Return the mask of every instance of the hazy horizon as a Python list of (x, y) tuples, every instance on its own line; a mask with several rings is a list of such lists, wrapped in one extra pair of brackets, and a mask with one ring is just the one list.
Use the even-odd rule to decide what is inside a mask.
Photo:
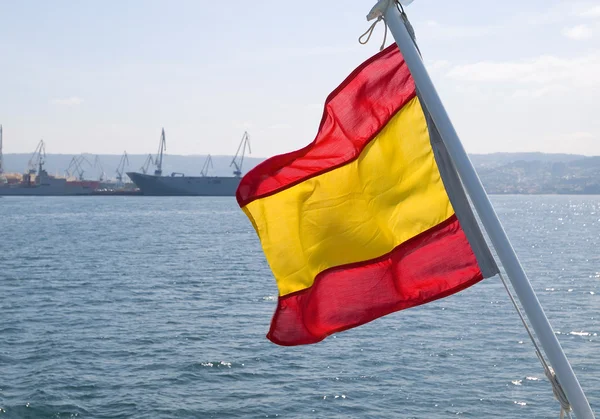
[[(523, 152), (519, 151), (496, 151), (498, 152), (480, 153), (467, 153), (470, 155), (482, 155), (480, 156), (499, 154), (533, 154), (556, 155), (582, 156), (585, 157), (600, 157), (600, 154), (565, 153), (561, 152), (551, 153), (539, 151), (527, 151)], [(53, 153), (47, 152), (45, 156), (74, 156), (78, 155), (93, 156), (108, 156), (121, 157), (124, 153), (87, 153), (89, 152), (75, 153), (70, 152), (62, 153)], [(212, 157), (234, 157), (234, 153), (228, 154), (195, 153), (189, 154), (175, 154), (164, 152), (165, 159), (169, 156), (180, 157), (205, 157), (211, 154)], [(17, 152), (3, 153), (5, 157), (8, 157), (18, 155), (26, 155), (30, 156), (33, 154), (33, 150), (30, 152)], [(260, 156), (252, 154), (246, 154), (244, 158), (267, 159), (274, 156)], [(152, 153), (126, 153), (130, 156), (140, 156), (147, 157), (148, 154), (152, 154), (154, 158), (156, 153)]]
[[(166, 130), (167, 150), (172, 155), (234, 155), (244, 131), (249, 131), (254, 156), (266, 157), (299, 149), (313, 140), (321, 118), (324, 100), (356, 66), (377, 52), (383, 38), (383, 25), (379, 24), (367, 46), (360, 45), (357, 38), (370, 26), (365, 17), (375, 1), (338, 3), (310, 0), (296, 4), (267, 0), (245, 3), (195, 1), (133, 0), (126, 2), (87, 3), (26, 1), (0, 3), (0, 55), (3, 61), (0, 70), (0, 123), (4, 128), (4, 153), (32, 153), (40, 139), (45, 139), (47, 153), (132, 154), (156, 153), (162, 126)], [(426, 65), (468, 153), (521, 152), (569, 153), (600, 156), (600, 121), (594, 113), (600, 92), (600, 6), (597, 1), (540, 0), (495, 2), (463, 1), (460, 6), (440, 0), (415, 0), (407, 9)], [(387, 46), (394, 40), (388, 33)]]

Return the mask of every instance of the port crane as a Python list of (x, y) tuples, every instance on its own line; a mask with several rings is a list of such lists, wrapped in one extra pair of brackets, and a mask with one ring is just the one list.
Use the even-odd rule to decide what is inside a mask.
[(201, 172), (201, 176), (205, 177), (207, 174), (209, 167), (212, 168), (213, 168), (212, 159), (211, 155), (209, 154), (206, 159), (202, 168)]
[(101, 163), (98, 155), (96, 155), (94, 161), (94, 167), (97, 167), (99, 170), (99, 174), (98, 179), (101, 183), (103, 181), (106, 174)]
[(123, 183), (123, 174), (125, 170), (125, 166), (130, 164), (129, 163), (128, 156), (126, 152), (125, 150), (116, 169), (117, 176), (116, 178), (119, 184)]
[(88, 161), (84, 155), (80, 155), (78, 156), (74, 156), (71, 161), (66, 171), (68, 176), (73, 176), (73, 173), (77, 173), (77, 177), (80, 181), (84, 180), (84, 174), (83, 163), (87, 163), (92, 168), (92, 164)]
[[(239, 145), (235, 155), (230, 164), (230, 167), (235, 165), (235, 169), (233, 173), (235, 177), (240, 177), (242, 173), (242, 167), (246, 149), (247, 147), (249, 155), (251, 153), (250, 144), (250, 140), (247, 131), (245, 131)], [(241, 155), (239, 154), (241, 150)]]
[(163, 152), (166, 151), (166, 141), (164, 128), (162, 128), (162, 131), (157, 155), (154, 161), (155, 161), (156, 165), (156, 169), (154, 173), (157, 177), (162, 175), (162, 168)]
[(42, 138), (38, 144), (28, 163), (28, 175), (35, 175), (39, 168), (40, 173), (45, 162), (46, 153), (45, 150), (45, 144)]
[(149, 154), (146, 159), (140, 170), (143, 174), (147, 174), (148, 169), (151, 163), (152, 164), (154, 165), (154, 160), (151, 154)]

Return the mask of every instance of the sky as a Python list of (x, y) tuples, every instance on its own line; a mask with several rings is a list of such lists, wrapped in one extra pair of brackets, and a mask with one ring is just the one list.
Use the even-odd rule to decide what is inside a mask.
[[(4, 153), (33, 152), (40, 139), (44, 139), (47, 153), (141, 154), (155, 153), (164, 126), (169, 154), (234, 154), (245, 130), (250, 134), (253, 157), (266, 157), (300, 148), (313, 141), (322, 115), (324, 100), (358, 64), (377, 52), (383, 39), (383, 25), (378, 25), (368, 45), (358, 44), (358, 37), (371, 25), (365, 18), (374, 2), (360, 0), (287, 2), (270, 0), (241, 1), (167, 0), (48, 1), (0, 0), (0, 119), (4, 129)], [(468, 153), (536, 151), (600, 155), (600, 1), (529, 0), (496, 2), (476, 0), (415, 0), (407, 9), (428, 71)], [(389, 33), (386, 45), (394, 41)]]

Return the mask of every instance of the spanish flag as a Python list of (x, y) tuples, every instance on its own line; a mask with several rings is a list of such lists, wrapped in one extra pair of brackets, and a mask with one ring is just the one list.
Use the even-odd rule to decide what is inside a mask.
[(264, 253), (277, 282), (279, 298), (267, 338), (278, 345), (295, 345), (315, 343), (334, 333), (355, 327), (394, 312), (419, 305), (453, 294), (497, 273), (497, 267), (479, 229), (457, 174), (437, 131), (421, 103), (409, 70), (397, 46), (393, 44), (360, 65), (326, 100), (324, 114), (315, 140), (300, 150), (270, 158), (254, 168), (242, 178), (236, 194), (238, 203), (252, 223), (260, 239)]

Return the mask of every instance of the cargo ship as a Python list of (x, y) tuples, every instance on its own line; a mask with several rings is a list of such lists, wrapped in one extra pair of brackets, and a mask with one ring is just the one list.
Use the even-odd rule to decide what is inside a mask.
[(84, 180), (72, 181), (65, 178), (57, 177), (48, 174), (44, 168), (45, 156), (45, 146), (42, 139), (36, 149), (31, 159), (28, 172), (24, 174), (20, 180), (15, 179), (9, 182), (8, 179), (0, 173), (0, 196), (62, 196), (91, 195), (94, 190), (98, 188), (100, 182)]
[(153, 174), (146, 174), (147, 167), (142, 167), (141, 172), (126, 172), (129, 177), (145, 196), (234, 196), (241, 179), (243, 160), (247, 149), (250, 154), (250, 146), (249, 135), (245, 131), (235, 156), (230, 165), (234, 167), (233, 176), (208, 176), (207, 172), (212, 163), (210, 154), (205, 162), (199, 176), (187, 176), (182, 173), (175, 172), (165, 176), (162, 172), (163, 153), (166, 149), (166, 141), (164, 127), (161, 136), (157, 155), (154, 160), (150, 155), (147, 161), (152, 162), (157, 166)]

